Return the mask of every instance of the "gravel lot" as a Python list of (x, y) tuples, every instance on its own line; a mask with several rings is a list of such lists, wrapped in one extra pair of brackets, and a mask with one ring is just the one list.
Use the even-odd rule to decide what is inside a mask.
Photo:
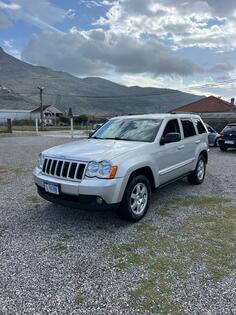
[(0, 314), (209, 314), (236, 314), (236, 302), (235, 249), (236, 175), (236, 151), (221, 152), (217, 148), (211, 149), (205, 182), (199, 186), (190, 186), (185, 179), (154, 193), (152, 206), (145, 218), (139, 224), (129, 224), (120, 220), (114, 212), (86, 212), (54, 205), (38, 198), (31, 175), (38, 153), (45, 148), (68, 141), (69, 139), (30, 136), (20, 137), (11, 137), (0, 137)]

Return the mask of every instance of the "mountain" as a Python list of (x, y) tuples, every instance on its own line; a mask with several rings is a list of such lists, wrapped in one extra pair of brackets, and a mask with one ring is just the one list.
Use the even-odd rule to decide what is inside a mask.
[(37, 87), (43, 86), (43, 105), (54, 105), (62, 110), (68, 110), (70, 106), (74, 114), (84, 114), (99, 115), (111, 113), (141, 113), (164, 112), (174, 108), (200, 99), (202, 97), (191, 94), (181, 92), (176, 90), (155, 88), (143, 88), (136, 86), (128, 87), (97, 77), (90, 77), (82, 79), (61, 71), (57, 71), (44, 67), (31, 65), (15, 58), (5, 52), (0, 47), (0, 108), (17, 109), (30, 109), (39, 105), (39, 91)]

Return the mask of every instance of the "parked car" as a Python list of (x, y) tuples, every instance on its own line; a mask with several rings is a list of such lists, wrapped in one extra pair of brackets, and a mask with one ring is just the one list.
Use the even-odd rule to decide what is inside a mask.
[(236, 148), (236, 123), (231, 123), (227, 125), (220, 134), (221, 138), (219, 141), (220, 150), (225, 151), (229, 148)]
[(43, 151), (39, 156), (38, 163), (33, 173), (35, 182), (37, 186), (39, 195), (45, 199), (52, 202), (84, 209), (117, 208), (119, 215), (130, 221), (139, 221), (146, 213), (150, 204), (152, 191), (176, 180), (187, 176), (190, 184), (201, 184), (204, 180), (208, 155), (208, 135), (206, 127), (198, 115), (186, 114), (152, 114), (112, 118), (87, 139), (62, 145)]
[(207, 128), (208, 132), (208, 137), (209, 145), (216, 147), (220, 144), (218, 143), (220, 138), (221, 138), (220, 134), (209, 125), (207, 124), (205, 124)]

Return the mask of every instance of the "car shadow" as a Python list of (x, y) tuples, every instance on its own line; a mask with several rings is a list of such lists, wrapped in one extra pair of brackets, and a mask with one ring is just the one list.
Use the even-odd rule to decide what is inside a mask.
[[(116, 210), (83, 210), (59, 205), (44, 201), (43, 201), (37, 209), (37, 210), (31, 213), (31, 219), (34, 219), (41, 227), (45, 224), (51, 228), (49, 229), (65, 228), (65, 230), (72, 229), (83, 231), (83, 229), (88, 229), (88, 225), (91, 230), (109, 230), (123, 228), (136, 225), (134, 223), (128, 222), (119, 218)], [(161, 206), (162, 204), (167, 202), (171, 198), (183, 195), (183, 187), (189, 186), (188, 181), (184, 179), (156, 191), (152, 195), (152, 200), (151, 205), (146, 217), (142, 219), (145, 223), (146, 218), (153, 214), (154, 210)]]

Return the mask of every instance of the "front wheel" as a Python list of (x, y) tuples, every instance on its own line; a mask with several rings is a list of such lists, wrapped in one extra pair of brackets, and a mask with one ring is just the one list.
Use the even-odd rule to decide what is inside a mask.
[(219, 145), (219, 138), (218, 138), (215, 140), (214, 147), (218, 147)]
[(206, 169), (206, 161), (203, 155), (200, 155), (198, 159), (198, 161), (196, 167), (194, 171), (191, 175), (188, 176), (188, 181), (192, 184), (198, 185), (200, 184), (204, 181)]
[(129, 221), (134, 222), (138, 221), (143, 218), (147, 211), (150, 205), (151, 193), (151, 186), (149, 180), (143, 175), (138, 175), (132, 179), (128, 184), (125, 191), (121, 205), (117, 213), (123, 218)]

